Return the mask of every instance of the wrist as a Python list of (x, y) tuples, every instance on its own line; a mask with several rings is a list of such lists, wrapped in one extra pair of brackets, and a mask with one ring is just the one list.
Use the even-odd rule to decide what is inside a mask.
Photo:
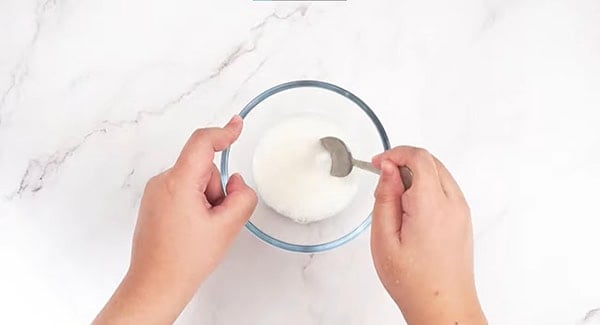
[(466, 325), (486, 325), (487, 321), (483, 312), (476, 294), (468, 294), (452, 296), (444, 296), (443, 294), (435, 295), (433, 296), (416, 298), (397, 303), (407, 323), (411, 325), (455, 324)]
[(482, 310), (478, 308), (457, 310), (443, 309), (434, 309), (428, 308), (428, 310), (417, 313), (403, 313), (407, 324), (414, 325), (429, 325), (446, 324), (453, 325), (457, 324), (464, 325), (487, 325), (487, 321)]

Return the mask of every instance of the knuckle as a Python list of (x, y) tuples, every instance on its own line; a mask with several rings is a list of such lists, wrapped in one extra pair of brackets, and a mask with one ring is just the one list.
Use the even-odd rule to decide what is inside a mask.
[(155, 192), (159, 190), (165, 190), (172, 195), (175, 191), (177, 182), (175, 178), (171, 172), (171, 170), (168, 170), (152, 177), (148, 180), (145, 187), (144, 192)]
[(382, 194), (380, 189), (378, 188), (377, 188), (374, 193), (374, 198), (377, 200), (381, 200), (382, 198)]
[(147, 188), (145, 189), (156, 187), (160, 180), (161, 175), (154, 175), (156, 176), (152, 176), (147, 182), (145, 187)]
[(416, 147), (412, 147), (410, 151), (412, 157), (417, 160), (432, 160), (432, 155), (425, 149)]
[(152, 193), (156, 191), (156, 189), (160, 187), (161, 180), (162, 176), (162, 174), (160, 174), (152, 177), (147, 181), (145, 186), (144, 191), (145, 194), (150, 193)]
[(428, 150), (419, 147), (405, 146), (397, 146), (388, 151), (391, 153), (390, 157), (402, 157), (401, 161), (402, 160), (419, 163), (425, 161), (431, 161), (433, 164), (433, 157)]
[(192, 133), (191, 138), (193, 141), (197, 141), (204, 138), (207, 132), (205, 128), (200, 128), (198, 129), (197, 129)]
[(168, 193), (169, 193), (172, 195), (176, 192), (177, 184), (176, 178), (170, 175), (166, 177), (165, 177), (163, 181), (163, 183)]
[(405, 150), (409, 148), (411, 148), (413, 147), (402, 145), (401, 146), (397, 146), (392, 148), (391, 150), (390, 148), (390, 151), (394, 151)]
[(384, 155), (389, 154), (396, 155), (401, 153), (411, 147), (403, 146), (396, 146), (384, 152)]

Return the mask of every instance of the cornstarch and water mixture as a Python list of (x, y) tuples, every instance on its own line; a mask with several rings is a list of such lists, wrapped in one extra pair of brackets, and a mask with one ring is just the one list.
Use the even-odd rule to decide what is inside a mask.
[(320, 144), (320, 138), (328, 136), (337, 136), (344, 139), (343, 132), (336, 124), (318, 116), (302, 116), (289, 118), (268, 130), (258, 144), (253, 159), (253, 168), (254, 178), (259, 195), (266, 204), (279, 213), (299, 223), (308, 223), (322, 220), (335, 215), (348, 206), (356, 194), (358, 187), (357, 180), (352, 173), (346, 177), (335, 177), (330, 175), (331, 161), (330, 155)]

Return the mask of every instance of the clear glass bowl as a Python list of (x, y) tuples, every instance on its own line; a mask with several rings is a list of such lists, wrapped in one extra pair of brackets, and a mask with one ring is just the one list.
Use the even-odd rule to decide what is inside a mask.
[[(244, 129), (238, 141), (222, 153), (220, 167), (223, 186), (226, 184), (230, 170), (239, 172), (251, 187), (256, 188), (253, 176), (253, 153), (264, 132), (286, 118), (307, 115), (320, 117), (336, 123), (342, 129), (346, 131), (343, 139), (357, 159), (369, 160), (374, 155), (390, 148), (389, 140), (383, 126), (375, 114), (360, 98), (340, 87), (326, 82), (310, 80), (300, 80), (280, 84), (265, 91), (249, 102), (239, 114), (245, 120)], [(310, 253), (326, 251), (340, 246), (355, 238), (369, 227), (374, 199), (373, 194), (378, 179), (376, 175), (355, 168), (353, 172), (358, 182), (358, 191), (351, 204), (338, 214), (328, 219), (307, 224), (301, 224), (279, 214), (264, 203), (258, 192), (259, 200), (257, 208), (246, 225), (247, 229), (263, 241), (276, 247), (289, 251)]]

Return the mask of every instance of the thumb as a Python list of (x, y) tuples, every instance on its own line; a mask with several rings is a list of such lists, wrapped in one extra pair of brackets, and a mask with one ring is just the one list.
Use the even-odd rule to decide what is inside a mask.
[(219, 220), (229, 225), (233, 224), (241, 228), (250, 217), (254, 210), (257, 204), (257, 196), (253, 189), (246, 185), (241, 175), (236, 173), (230, 177), (226, 187), (227, 194), (222, 203), (212, 208), (212, 214)]
[(402, 227), (402, 209), (401, 196), (404, 190), (399, 169), (395, 164), (387, 160), (381, 161), (381, 174), (378, 185), (375, 192), (375, 203), (372, 216), (372, 236), (375, 238), (387, 239), (393, 237), (399, 240), (401, 225)]

